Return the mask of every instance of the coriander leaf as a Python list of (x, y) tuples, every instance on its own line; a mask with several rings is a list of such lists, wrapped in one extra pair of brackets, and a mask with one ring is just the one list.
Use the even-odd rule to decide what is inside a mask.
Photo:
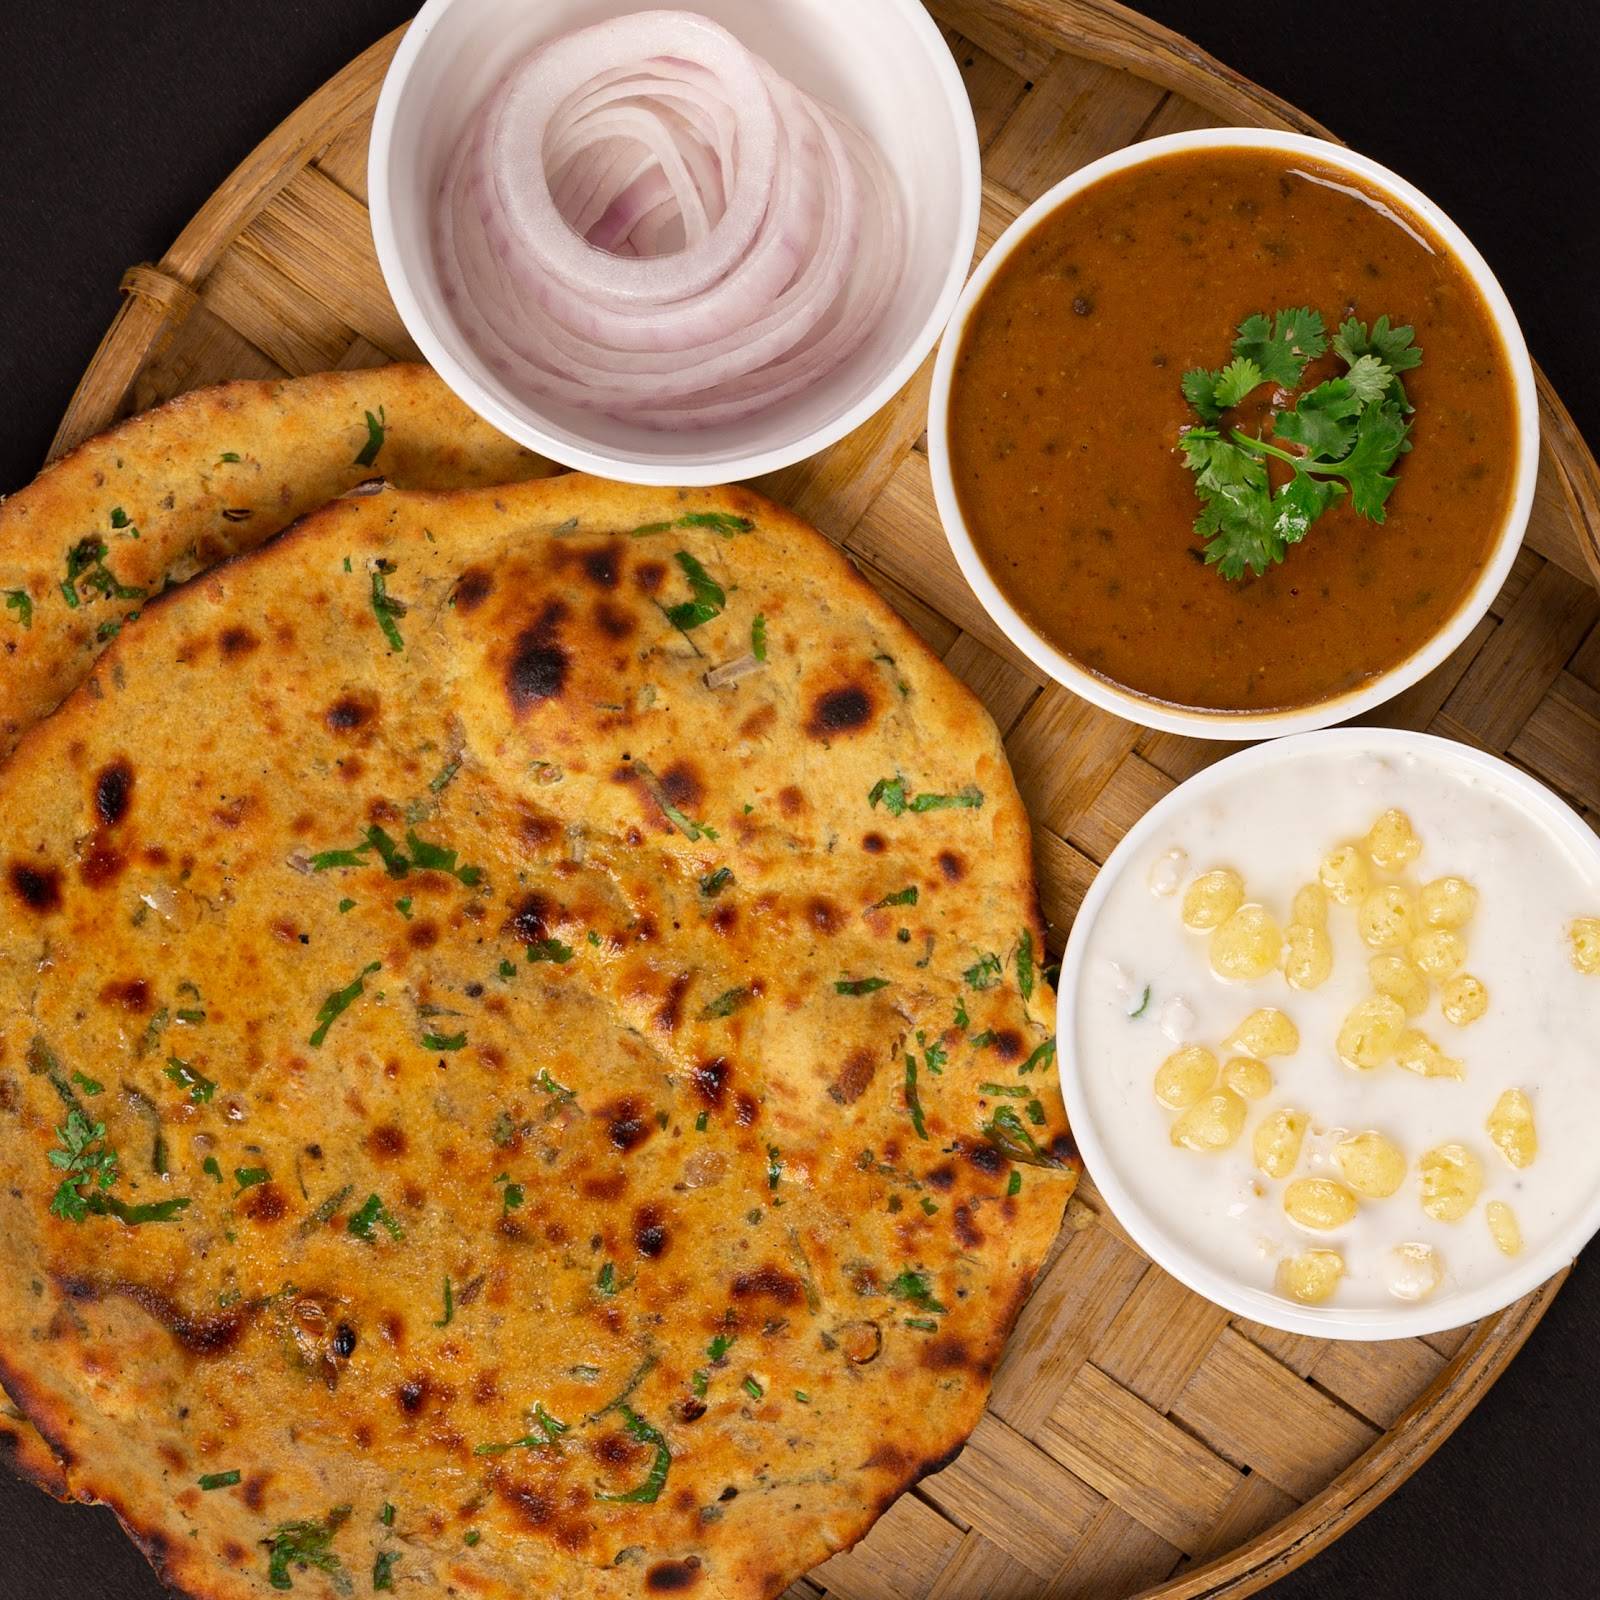
[(1186, 371), (1181, 381), (1182, 392), (1193, 409), (1208, 423), (1214, 423), (1219, 419), (1222, 408), (1216, 396), (1216, 388), (1221, 376), (1220, 372), (1197, 368)]
[[(1342, 497), (1344, 490), (1339, 482), (1313, 478), (1308, 473), (1300, 472), (1278, 490), (1272, 501), (1272, 532), (1285, 547), (1299, 542), (1319, 516)], [(1275, 559), (1282, 561), (1280, 552)]]
[(1422, 363), (1422, 352), (1414, 343), (1414, 329), (1410, 326), (1391, 327), (1389, 318), (1385, 314), (1372, 325), (1370, 337), (1365, 323), (1351, 316), (1343, 323), (1332, 340), (1332, 347), (1337, 355), (1352, 368), (1363, 356), (1374, 355), (1395, 374), (1414, 369)]
[(1276, 440), (1300, 446), (1308, 456), (1335, 460), (1347, 454), (1355, 435), (1354, 419), (1366, 403), (1348, 378), (1336, 378), (1323, 383), (1302, 396), (1294, 409), (1279, 414), (1273, 426)]
[(1393, 371), (1374, 354), (1362, 355), (1351, 367), (1346, 379), (1359, 400), (1364, 404), (1380, 400), (1389, 390), (1395, 381)]
[(1216, 566), (1223, 577), (1231, 581), (1242, 578), (1248, 570), (1263, 574), (1271, 564), (1282, 559), (1282, 545), (1274, 536), (1270, 493), (1264, 484), (1236, 484), (1222, 486), (1202, 494), (1205, 502), (1194, 528), (1206, 542), (1205, 563)]
[(237, 1485), (241, 1482), (241, 1474), (237, 1469), (218, 1473), (204, 1475), (197, 1480), (198, 1486), (204, 1493)]
[(451, 1052), (464, 1048), (467, 1042), (467, 1035), (464, 1031), (453, 1035), (424, 1034), (421, 1041), (423, 1048), (428, 1051)]
[(1411, 427), (1395, 401), (1366, 408), (1359, 421), (1355, 443), (1350, 453), (1336, 468), (1349, 484), (1352, 505), (1357, 512), (1380, 524), (1386, 520), (1385, 504), (1397, 481), (1395, 477), (1386, 475), (1400, 455), (1409, 449), (1407, 438)]
[(924, 1272), (905, 1270), (898, 1274), (887, 1286), (887, 1293), (894, 1298), (905, 1300), (919, 1309), (946, 1315), (948, 1308), (934, 1297), (929, 1276)]
[(525, 946), (526, 959), (530, 963), (548, 962), (560, 965), (572, 961), (574, 954), (572, 947), (566, 945), (554, 937)]
[(388, 1210), (378, 1194), (372, 1193), (358, 1210), (347, 1221), (347, 1232), (359, 1239), (371, 1243), (376, 1242), (374, 1228), (381, 1225), (393, 1240), (399, 1241), (404, 1236), (401, 1226)]
[(677, 551), (674, 556), (689, 582), (693, 599), (666, 608), (666, 615), (675, 627), (686, 633), (721, 615), (726, 605), (726, 594), (694, 556), (686, 551)]
[(1221, 370), (1213, 391), (1214, 403), (1223, 408), (1237, 406), (1255, 389), (1266, 381), (1266, 375), (1258, 364), (1247, 356), (1238, 356)]
[(1259, 314), (1247, 318), (1239, 327), (1239, 336), (1233, 344), (1233, 355), (1253, 361), (1267, 380), (1289, 390), (1299, 385), (1306, 362), (1324, 353), (1327, 348), (1323, 319), (1319, 313), (1309, 307), (1278, 311), (1273, 321)]
[(868, 795), (869, 806), (874, 809), (881, 803), (892, 816), (901, 816), (908, 809), (904, 779), (897, 777), (893, 779), (879, 779)]
[(836, 992), (842, 995), (863, 996), (890, 986), (888, 980), (876, 977), (855, 980), (847, 979), (836, 980), (834, 986)]
[(347, 986), (330, 994), (323, 1002), (317, 1014), (317, 1024), (308, 1041), (312, 1048), (321, 1047), (332, 1024), (364, 991), (365, 978), (372, 973), (381, 970), (381, 962), (372, 962)]
[(751, 652), (757, 661), (765, 662), (768, 658), (767, 623), (764, 614), (759, 614), (752, 620), (751, 641)]
[(983, 793), (974, 785), (967, 785), (960, 790), (949, 794), (922, 793), (915, 796), (910, 803), (910, 809), (915, 815), (942, 809), (980, 809), (984, 803)]
[(304, 1520), (279, 1524), (264, 1542), (268, 1547), (268, 1582), (276, 1590), (289, 1590), (295, 1587), (288, 1568), (292, 1565), (302, 1570), (311, 1567), (330, 1574), (340, 1574), (343, 1564), (330, 1548), (334, 1536), (352, 1512), (349, 1505), (334, 1507), (323, 1522)]
[(4, 591), (6, 609), (14, 611), (21, 626), (25, 629), (31, 629), (33, 610), (33, 603), (29, 595), (22, 588)]
[(395, 570), (393, 563), (380, 559), (371, 568), (370, 605), (392, 652), (404, 651), (404, 640), (397, 625), (397, 619), (405, 616), (407, 608), (404, 603), (388, 595), (386, 585), (387, 576)]
[(658, 1499), (666, 1481), (673, 1457), (662, 1434), (624, 1404), (619, 1404), (617, 1408), (629, 1435), (638, 1442), (655, 1445), (655, 1457), (645, 1481), (635, 1489), (621, 1494), (613, 1494), (596, 1491), (595, 1499), (608, 1502), (652, 1504)]
[(376, 417), (370, 410), (364, 413), (368, 436), (366, 441), (354, 459), (353, 464), (367, 468), (374, 464), (385, 441), (386, 419), (384, 408), (381, 404)]
[(1027, 1164), (1057, 1168), (1062, 1165), (1060, 1160), (1037, 1143), (1013, 1108), (1001, 1105), (982, 1129), (983, 1134), (1013, 1160)]
[(928, 1136), (918, 1086), (918, 1068), (915, 1056), (908, 1052), (905, 1055), (905, 1103), (918, 1139), (927, 1140)]

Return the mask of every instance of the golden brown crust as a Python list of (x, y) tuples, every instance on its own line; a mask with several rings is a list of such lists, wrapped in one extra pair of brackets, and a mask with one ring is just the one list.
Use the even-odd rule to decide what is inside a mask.
[[(370, 478), (383, 477), (403, 488), (442, 489), (488, 485), (547, 475), (553, 468), (477, 419), (427, 366), (392, 366), (282, 380), (235, 381), (188, 393), (87, 441), (0, 504), (0, 747), (3, 762), (23, 730), (55, 707), (86, 674), (116, 627), (164, 588), (262, 542), (297, 518)], [(66, 588), (72, 551), (87, 539), (105, 546), (99, 562), (80, 558), (69, 604)]]
[[(207, 1600), (269, 1594), (269, 1542), (285, 1523), (319, 1524), (332, 1570), (288, 1564), (282, 1575), (314, 1596), (394, 1555), (397, 1577), (489, 1596), (768, 1595), (857, 1537), (905, 1485), (945, 1461), (978, 1420), (1002, 1343), (1070, 1194), (1076, 1165), (1044, 1046), (1051, 1016), (1024, 814), (989, 718), (824, 539), (748, 491), (648, 491), (571, 478), (483, 492), (381, 494), (337, 503), (174, 594), (117, 638), (83, 688), (23, 739), (0, 782), (0, 1244), (7, 1283), (42, 1287), (0, 1295), (0, 1377), (28, 1374), (18, 1402), (65, 1454), (70, 1491), (112, 1503), (170, 1583)], [(118, 1152), (109, 1204), (191, 1203), (168, 1222), (50, 1214), (92, 1202), (105, 1149)]]

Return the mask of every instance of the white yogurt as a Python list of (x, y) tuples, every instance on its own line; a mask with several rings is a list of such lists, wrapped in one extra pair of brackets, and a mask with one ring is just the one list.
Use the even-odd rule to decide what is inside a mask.
[[(1273, 1295), (1278, 1262), (1308, 1247), (1338, 1250), (1346, 1270), (1326, 1307), (1356, 1312), (1489, 1290), (1518, 1266), (1495, 1247), (1484, 1212), (1491, 1200), (1508, 1203), (1521, 1227), (1526, 1261), (1600, 1200), (1600, 978), (1579, 974), (1568, 959), (1565, 931), (1572, 918), (1600, 910), (1600, 853), (1586, 831), (1497, 767), (1444, 742), (1375, 731), (1283, 741), (1229, 775), (1199, 782), (1193, 803), (1172, 808), (1108, 869), (1074, 931), (1069, 971), (1074, 1078), (1092, 1129), (1089, 1169), (1107, 1191), (1123, 1191), (1154, 1227), (1212, 1271), (1256, 1294)], [(1465, 1065), (1464, 1079), (1423, 1078), (1391, 1064), (1360, 1072), (1341, 1063), (1333, 1044), (1349, 1008), (1372, 993), (1368, 949), (1357, 936), (1354, 907), (1328, 905), (1335, 969), (1321, 988), (1297, 992), (1276, 971), (1258, 982), (1228, 983), (1210, 971), (1207, 934), (1186, 929), (1170, 881), (1174, 862), (1183, 864), (1183, 886), (1210, 868), (1232, 867), (1244, 876), (1246, 893), (1287, 926), (1291, 898), (1333, 847), (1362, 837), (1382, 809), (1404, 810), (1424, 844), (1405, 876), (1413, 886), (1453, 873), (1478, 887), (1477, 912), (1464, 930), (1468, 971), (1488, 985), (1488, 1014), (1461, 1028), (1443, 1019), (1435, 984), (1427, 1010), (1410, 1022)], [(1298, 1052), (1270, 1059), (1274, 1090), (1251, 1103), (1243, 1135), (1221, 1153), (1195, 1153), (1171, 1143), (1173, 1113), (1154, 1099), (1153, 1077), (1178, 1040), (1208, 1045), (1224, 1062), (1223, 1040), (1250, 1012), (1265, 1005), (1282, 1009), (1300, 1029)], [(1256, 1169), (1250, 1142), (1255, 1126), (1279, 1106), (1306, 1111), (1311, 1121), (1292, 1177), (1340, 1177), (1332, 1147), (1348, 1132), (1375, 1129), (1398, 1143), (1409, 1161), (1406, 1182), (1390, 1199), (1363, 1200), (1352, 1223), (1328, 1232), (1298, 1228), (1282, 1210), (1285, 1185)], [(1425, 1150), (1450, 1141), (1467, 1145), (1484, 1167), (1482, 1195), (1460, 1223), (1434, 1222), (1421, 1209), (1417, 1160)], [(1490, 1142), (1484, 1124), (1501, 1091), (1517, 1087), (1531, 1098), (1540, 1148), (1531, 1166), (1514, 1170)], [(1134, 1018), (1127, 1000), (1149, 986), (1150, 1000)]]

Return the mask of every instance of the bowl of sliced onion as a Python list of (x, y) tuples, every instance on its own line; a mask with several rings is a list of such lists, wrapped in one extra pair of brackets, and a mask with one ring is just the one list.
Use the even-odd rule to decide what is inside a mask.
[(398, 50), (378, 101), (369, 154), (369, 195), (378, 258), (397, 310), (420, 350), (467, 405), (505, 434), (566, 465), (634, 483), (701, 485), (748, 477), (792, 464), (842, 438), (891, 400), (927, 357), (954, 309), (974, 251), (982, 183), (971, 105), (945, 41), (918, 0), (697, 0), (697, 11), (641, 11), (600, 0), (427, 0)]

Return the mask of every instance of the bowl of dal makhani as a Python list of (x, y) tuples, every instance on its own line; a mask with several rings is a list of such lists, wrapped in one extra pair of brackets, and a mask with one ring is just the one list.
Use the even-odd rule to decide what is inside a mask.
[(994, 245), (966, 289), (938, 356), (928, 446), (939, 513), (962, 570), (998, 627), (1041, 669), (1091, 702), (1148, 727), (1208, 737), (1250, 739), (1323, 727), (1369, 709), (1419, 680), (1466, 640), (1503, 583), (1521, 543), (1533, 499), (1539, 444), (1535, 382), (1525, 343), (1506, 297), (1474, 246), (1424, 194), (1374, 162), (1323, 140), (1258, 129), (1215, 129), (1149, 140), (1088, 165), (1038, 199)]

